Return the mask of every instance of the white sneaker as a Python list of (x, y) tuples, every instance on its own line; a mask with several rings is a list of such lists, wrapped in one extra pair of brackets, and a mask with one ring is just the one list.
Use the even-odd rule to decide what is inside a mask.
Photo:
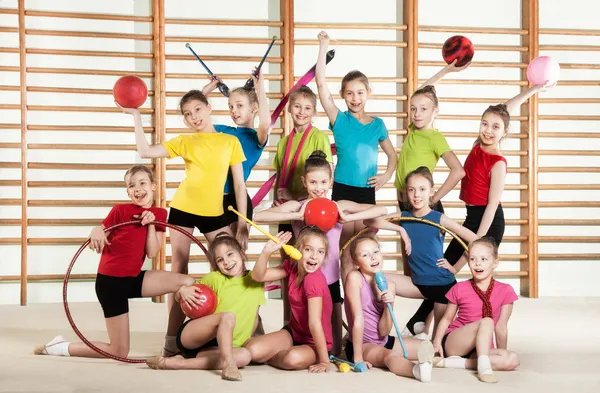
[(416, 335), (420, 334), (425, 332), (425, 323), (423, 322), (416, 322), (413, 327), (414, 330)]
[(418, 372), (418, 379), (422, 382), (426, 383), (431, 381), (432, 375), (432, 370), (433, 366), (432, 364), (434, 356), (434, 347), (430, 341), (423, 341), (418, 348), (418, 362), (417, 366), (419, 371)]
[(413, 335), (407, 327), (404, 327), (403, 331), (401, 332), (401, 336), (404, 337), (413, 337)]
[(423, 332), (413, 336), (416, 338), (422, 340), (429, 340), (429, 335), (427, 333)]
[(44, 345), (40, 345), (34, 348), (33, 354), (37, 355), (48, 355), (48, 348), (49, 348), (58, 344), (66, 342), (68, 340), (61, 335), (58, 336), (54, 337), (51, 341)]

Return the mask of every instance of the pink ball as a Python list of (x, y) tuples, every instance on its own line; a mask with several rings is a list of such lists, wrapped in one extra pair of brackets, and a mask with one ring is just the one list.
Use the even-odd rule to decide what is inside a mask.
[(532, 85), (543, 85), (549, 82), (553, 86), (558, 82), (560, 71), (559, 63), (555, 60), (548, 56), (539, 56), (530, 63), (527, 68), (527, 78)]

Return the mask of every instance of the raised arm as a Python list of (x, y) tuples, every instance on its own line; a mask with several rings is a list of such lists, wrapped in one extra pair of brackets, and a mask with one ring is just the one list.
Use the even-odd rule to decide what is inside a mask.
[(304, 220), (304, 207), (298, 201), (292, 200), (294, 201), (289, 201), (277, 206), (258, 212), (254, 213), (254, 220), (260, 222), (282, 222), (292, 220)]
[(456, 155), (453, 151), (447, 151), (441, 156), (444, 161), (450, 170), (449, 174), (444, 182), (437, 191), (432, 198), (433, 202), (436, 203), (439, 201), (451, 191), (465, 175), (465, 171), (462, 165)]
[(318, 36), (320, 43), (318, 57), (316, 65), (316, 80), (320, 101), (329, 119), (330, 124), (334, 126), (339, 110), (335, 104), (334, 99), (329, 90), (326, 80), (325, 72), (326, 68), (326, 56), (328, 47), (329, 37), (325, 31), (321, 31)]
[(258, 111), (259, 119), (259, 125), (257, 131), (258, 140), (261, 147), (266, 144), (271, 126), (271, 117), (268, 100), (266, 93), (262, 71), (259, 71), (259, 75), (257, 79), (252, 73), (252, 77), (254, 80), (254, 86), (259, 102), (259, 113)]
[(280, 243), (276, 243), (270, 240), (266, 243), (253, 268), (252, 273), (252, 279), (258, 282), (267, 282), (280, 280), (288, 276), (288, 275), (284, 268), (280, 266), (269, 268), (268, 263), (270, 256), (277, 250), (281, 249), (282, 245), (288, 242), (292, 236), (290, 232), (279, 232), (276, 237), (280, 240)]
[(513, 309), (513, 303), (505, 304), (501, 309), (501, 313), (498, 321), (495, 327), (496, 343), (498, 349), (507, 349), (507, 342), (508, 330), (507, 325)]
[(135, 108), (124, 108), (115, 102), (124, 113), (132, 114), (134, 121), (136, 148), (138, 153), (141, 158), (160, 158), (169, 156), (167, 149), (162, 144), (150, 145), (145, 136), (142, 124), (141, 117), (139, 110)]
[(387, 213), (387, 209), (383, 206), (367, 204), (361, 204), (351, 201), (344, 200), (336, 202), (340, 216), (340, 220), (343, 222), (351, 222), (375, 218), (385, 216)]
[(507, 108), (508, 113), (510, 114), (517, 110), (527, 99), (544, 88), (544, 85), (535, 85), (524, 91), (512, 98), (508, 100), (505, 104)]
[(447, 65), (443, 68), (437, 73), (424, 82), (419, 88), (420, 89), (426, 86), (435, 86), (436, 83), (440, 81), (443, 77), (449, 73), (462, 71), (468, 68), (471, 64), (471, 61), (463, 66), (459, 67), (455, 65), (458, 60), (454, 60), (453, 62)]

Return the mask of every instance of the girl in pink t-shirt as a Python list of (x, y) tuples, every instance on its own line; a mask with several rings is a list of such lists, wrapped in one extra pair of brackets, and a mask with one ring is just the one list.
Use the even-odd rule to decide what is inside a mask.
[[(348, 274), (345, 285), (346, 303), (346, 313), (348, 320), (350, 337), (346, 345), (346, 351), (347, 359), (354, 362), (364, 362), (367, 367), (375, 366), (388, 369), (396, 375), (417, 379), (423, 382), (429, 382), (431, 378), (434, 349), (432, 343), (428, 340), (421, 340), (414, 338), (405, 338), (404, 343), (409, 359), (404, 358), (400, 343), (396, 337), (389, 335), (393, 324), (390, 313), (386, 310), (385, 303), (393, 303), (395, 299), (395, 283), (390, 280), (388, 289), (382, 292), (378, 290), (375, 281), (375, 274), (381, 271), (383, 264), (383, 257), (377, 237), (372, 233), (366, 233), (356, 238), (349, 246), (349, 251), (356, 269)], [(418, 360), (417, 364), (413, 364), (412, 360)]]
[[(341, 351), (342, 331), (342, 306), (343, 300), (340, 287), (340, 264), (339, 245), (344, 223), (360, 221), (385, 215), (387, 211), (385, 207), (368, 204), (361, 204), (346, 200), (337, 201), (340, 220), (333, 228), (326, 233), (329, 244), (328, 252), (322, 270), (328, 284), (333, 304), (332, 324), (333, 328), (333, 346), (332, 353), (337, 357)], [(304, 221), (304, 213), (307, 202), (317, 198), (326, 198), (329, 190), (333, 183), (333, 175), (330, 163), (326, 160), (326, 153), (316, 149), (305, 161), (304, 174), (302, 181), (308, 193), (308, 199), (301, 201), (292, 200), (255, 214), (255, 220), (262, 222), (281, 222), (291, 220), (295, 236), (297, 237), (300, 230), (306, 225)], [(342, 281), (351, 269), (352, 265), (342, 263), (341, 273)], [(410, 242), (407, 234), (403, 241)]]
[[(435, 365), (441, 367), (476, 369), (481, 382), (496, 383), (497, 379), (493, 370), (511, 371), (518, 367), (519, 359), (517, 353), (507, 350), (508, 321), (512, 312), (513, 302), (519, 299), (511, 285), (498, 282), (492, 277), (494, 269), (498, 264), (498, 250), (495, 240), (489, 236), (474, 241), (469, 249), (468, 262), (473, 278), (455, 285), (446, 295), (449, 302), (444, 315), (438, 325), (434, 341), (434, 347), (441, 357), (450, 356)], [(493, 345), (494, 333), (496, 337), (497, 349)]]
[(288, 295), (292, 314), (289, 324), (279, 331), (253, 338), (244, 345), (251, 352), (252, 362), (265, 363), (284, 370), (299, 370), (306, 369), (310, 372), (317, 373), (328, 372), (330, 368), (329, 351), (332, 347), (332, 335), (331, 316), (333, 307), (328, 285), (321, 269), (327, 254), (328, 242), (324, 233), (317, 228), (308, 227), (301, 231), (297, 239), (296, 248), (301, 251), (302, 257), (297, 262), (289, 259), (285, 260), (281, 266), (271, 268), (267, 267), (270, 256), (291, 239), (291, 232), (280, 232), (277, 236), (281, 243), (267, 242), (252, 271), (252, 278), (259, 282), (277, 281), (288, 277)]

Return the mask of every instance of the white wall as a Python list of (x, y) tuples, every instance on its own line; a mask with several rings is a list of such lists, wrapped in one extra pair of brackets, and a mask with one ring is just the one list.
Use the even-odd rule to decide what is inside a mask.
[[(442, 2), (435, 0), (420, 0), (419, 5), (419, 25), (520, 27), (520, 0)], [(402, 2), (387, 0), (377, 2), (377, 6), (367, 7), (360, 1), (296, 1), (295, 22), (365, 22), (402, 23)], [(402, 50), (391, 47), (338, 45), (336, 57), (326, 70), (329, 76), (341, 77), (351, 69), (359, 69), (370, 77), (403, 76)], [(166, 18), (238, 19), (279, 20), (279, 0), (250, 3), (243, 1), (213, 2), (209, 8), (199, 2), (168, 0), (166, 4)], [(541, 260), (540, 264), (540, 295), (598, 296), (600, 291), (591, 280), (580, 280), (579, 275), (592, 276), (600, 271), (597, 261), (559, 261)], [(39, 48), (151, 52), (151, 42), (129, 40), (27, 36), (27, 47)], [(151, 61), (116, 58), (27, 55), (27, 66), (151, 71)], [(151, 15), (150, 0), (89, 2), (61, 1), (45, 2), (27, 0), (26, 9), (81, 12)], [(26, 17), (28, 29), (76, 30), (152, 34), (152, 23), (143, 23)], [(598, 7), (584, 0), (572, 1), (570, 8), (555, 0), (540, 1), (540, 27), (595, 28), (593, 13), (581, 10)], [(55, 151), (29, 150), (29, 162), (130, 163), (144, 162), (132, 151)], [(29, 111), (29, 124), (111, 125), (132, 126), (129, 116), (117, 113)], [(134, 144), (134, 133), (65, 131), (29, 131), (27, 143), (97, 143)], [(63, 273), (78, 245), (62, 246), (28, 246), (29, 274)], [(166, 36), (267, 37), (281, 35), (279, 28), (166, 25)], [(118, 77), (108, 76), (30, 74), (28, 85), (110, 89)], [(29, 188), (28, 199), (126, 199), (125, 191), (120, 189)], [(29, 92), (28, 105), (68, 105), (113, 107), (111, 95), (58, 94)], [(441, 85), (437, 86), (440, 97), (484, 97), (506, 99), (518, 93), (518, 86), (470, 85)], [(27, 180), (121, 180), (124, 171), (30, 170)], [(109, 208), (60, 207), (28, 207), (28, 218), (103, 218)], [(266, 44), (191, 44), (199, 54), (259, 56), (266, 48)], [(389, 30), (367, 30), (329, 29), (332, 39), (404, 40), (403, 33)], [(30, 227), (29, 238), (66, 237), (86, 237), (92, 227)], [(55, 302), (61, 299), (61, 283), (32, 283), (28, 285), (29, 302)], [(472, 68), (451, 78), (482, 79), (520, 79), (518, 69)], [(0, 245), (0, 275), (19, 275), (20, 246)], [(316, 61), (317, 45), (295, 45), (294, 75), (301, 75)], [(596, 139), (576, 140), (561, 139), (540, 139), (540, 149), (596, 149)], [(575, 104), (540, 104), (540, 114), (594, 114), (593, 105)], [(540, 218), (598, 218), (598, 209), (543, 209), (539, 211)], [(597, 183), (598, 174), (540, 174), (540, 183)], [(559, 86), (540, 97), (598, 97), (598, 87)], [(540, 200), (596, 200), (597, 191), (540, 191)], [(540, 244), (540, 253), (577, 252), (599, 253), (596, 244), (545, 244)], [(596, 131), (598, 122), (578, 122), (575, 126), (565, 127), (569, 122), (541, 121), (539, 131)], [(255, 64), (247, 62), (208, 61), (215, 74), (248, 73)], [(487, 104), (442, 103), (441, 114), (480, 114)], [(540, 227), (540, 235), (598, 235), (597, 227), (574, 228), (562, 227)], [(593, 157), (542, 157), (539, 166), (562, 165), (596, 165)], [(518, 36), (471, 34), (474, 44), (520, 45)], [(166, 65), (166, 73), (205, 73), (197, 62), (169, 60)], [(70, 285), (71, 300), (95, 301), (93, 283), (83, 282)], [(167, 78), (167, 91), (183, 91), (202, 86), (206, 80)], [(19, 300), (19, 283), (0, 283), (0, 303), (17, 304)], [(517, 53), (476, 51), (475, 61), (520, 61)], [(437, 125), (443, 131), (477, 131), (478, 122), (438, 120)], [(368, 105), (369, 112), (404, 111), (403, 101), (373, 100)], [(86, 251), (76, 265), (74, 273), (95, 273), (99, 257)], [(560, 62), (597, 63), (593, 55), (581, 52), (552, 53)], [(542, 37), (539, 43), (598, 44), (594, 39), (574, 36)], [(374, 94), (404, 94), (403, 85), (392, 83), (373, 83)], [(598, 71), (562, 70), (564, 79), (598, 79)], [(449, 33), (419, 33), (420, 42), (443, 43)], [(0, 47), (18, 47), (18, 34), (0, 33)], [(0, 206), (0, 218), (20, 218), (20, 206)], [(453, 149), (468, 150), (473, 141), (469, 138), (448, 138)], [(2, 110), (0, 123), (18, 123), (20, 115), (18, 111)], [(20, 161), (19, 149), (1, 149), (1, 161)], [(314, 39), (320, 29), (295, 29), (295, 39)], [(0, 187), (0, 198), (20, 198), (20, 187)], [(0, 226), (0, 237), (20, 237), (20, 226)], [(20, 133), (15, 129), (0, 132), (0, 142), (18, 142)], [(438, 50), (419, 49), (420, 60), (442, 60)], [(167, 54), (189, 54), (182, 43), (167, 42)], [(0, 103), (19, 103), (19, 93), (0, 91)], [(18, 65), (18, 54), (0, 53), (0, 65)], [(2, 84), (19, 85), (19, 74), (1, 72)], [(0, 169), (0, 179), (19, 179), (20, 169)], [(17, 15), (0, 15), (0, 25), (17, 27)], [(168, 115), (167, 129), (184, 127), (180, 116)], [(518, 243), (503, 243), (502, 254), (519, 254)], [(391, 200), (396, 196), (393, 188), (378, 191), (378, 200)], [(402, 129), (402, 119), (383, 118), (389, 129)], [(499, 269), (519, 271), (519, 262), (504, 260)], [(177, 181), (183, 179), (183, 171), (168, 171), (166, 181)], [(280, 65), (265, 63), (263, 70), (268, 74), (281, 73)], [(509, 139), (502, 145), (505, 150), (519, 150), (519, 140)], [(426, 78), (438, 69), (419, 66), (419, 78)], [(505, 191), (503, 201), (518, 201), (518, 191)], [(250, 181), (267, 180), (268, 172), (254, 171)], [(213, 98), (214, 109), (226, 109), (225, 98)], [(208, 271), (205, 263), (192, 263), (191, 272)], [(464, 217), (464, 209), (447, 209), (451, 217)], [(176, 109), (178, 98), (169, 96), (166, 109)], [(327, 129), (327, 120), (321, 115), (314, 124), (322, 129)], [(506, 218), (518, 218), (518, 209), (505, 209)], [(215, 116), (215, 123), (232, 124), (228, 116)], [(260, 163), (271, 163), (274, 154), (265, 152)], [(520, 181), (516, 174), (508, 174), (507, 183), (515, 184)], [(519, 235), (519, 227), (508, 227), (505, 235)], [(16, 7), (16, 0), (0, 2), (0, 7)], [(245, 80), (226, 80), (230, 87), (241, 85)], [(279, 82), (271, 82), (268, 91), (280, 91)], [(250, 254), (260, 252), (261, 244), (251, 244)], [(452, 191), (446, 200), (458, 201), (458, 191)], [(509, 156), (509, 166), (518, 166), (518, 157)], [(520, 133), (520, 122), (512, 122), (512, 132)], [(397, 244), (384, 244), (386, 251), (397, 251)], [(270, 56), (282, 56), (279, 47), (274, 46)], [(144, 126), (152, 125), (151, 116), (144, 115)], [(396, 268), (396, 261), (386, 261), (386, 268)], [(392, 137), (393, 144), (400, 147), (402, 138)], [(445, 173), (436, 174), (436, 183), (443, 181)], [(269, 144), (275, 146), (279, 136), (271, 136)], [(331, 83), (330, 90), (339, 91), (339, 83)], [(167, 200), (173, 196), (174, 189), (167, 190)], [(517, 288), (519, 279), (507, 279)], [(143, 107), (151, 107), (150, 99)], [(278, 100), (271, 100), (272, 109)], [(145, 79), (150, 88), (153, 81)]]

